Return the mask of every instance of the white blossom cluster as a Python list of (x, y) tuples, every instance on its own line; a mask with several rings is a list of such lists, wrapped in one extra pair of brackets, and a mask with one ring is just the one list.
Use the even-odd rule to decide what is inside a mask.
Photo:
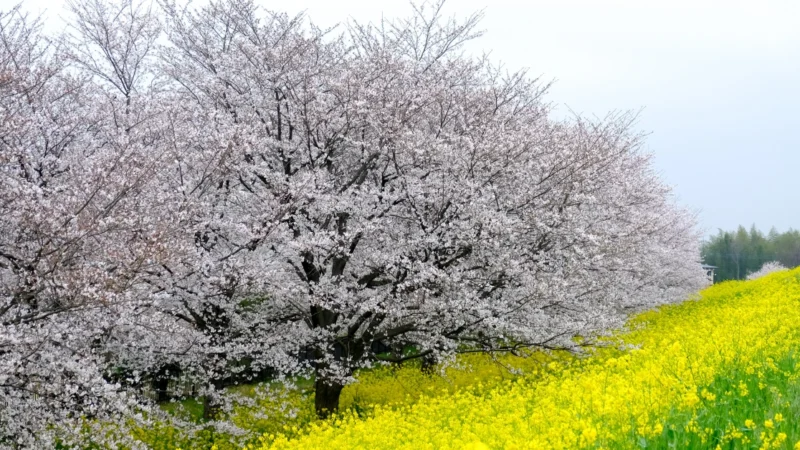
[(764, 263), (760, 269), (747, 275), (746, 280), (753, 280), (762, 277), (771, 273), (787, 270), (787, 268), (780, 263), (781, 262), (772, 261)]
[(683, 299), (705, 284), (693, 215), (675, 205), (632, 126), (636, 116), (615, 113), (602, 120), (553, 120), (542, 97), (548, 86), (522, 72), (509, 73), (486, 58), (467, 57), (462, 45), (477, 36), (478, 14), (459, 20), (441, 17), (441, 3), (417, 5), (409, 18), (322, 31), (303, 18), (262, 10), (251, 0), (215, 0), (196, 8), (166, 0), (154, 5), (127, 0), (78, 0), (71, 5), (72, 26), (64, 35), (47, 39), (19, 7), (0, 14), (0, 362), (0, 448), (38, 448), (53, 439), (78, 439), (80, 425), (141, 416), (148, 406), (141, 387), (178, 373), (197, 382), (212, 407), (222, 387), (260, 377), (314, 372), (319, 413), (336, 409), (339, 393), (359, 366), (415, 358), (439, 362), (460, 351), (515, 351), (523, 347), (570, 348), (622, 323), (630, 312)]

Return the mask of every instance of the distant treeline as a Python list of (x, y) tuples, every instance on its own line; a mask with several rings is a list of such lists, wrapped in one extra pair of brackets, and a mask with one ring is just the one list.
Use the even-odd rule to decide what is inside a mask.
[(727, 231), (719, 230), (718, 234), (712, 237), (703, 244), (702, 249), (703, 262), (710, 265), (717, 266), (715, 282), (733, 279), (744, 279), (749, 273), (757, 271), (765, 262), (777, 261), (789, 268), (800, 266), (800, 231), (791, 229), (783, 234), (772, 228), (767, 235), (752, 226), (749, 231), (742, 225), (735, 231)]

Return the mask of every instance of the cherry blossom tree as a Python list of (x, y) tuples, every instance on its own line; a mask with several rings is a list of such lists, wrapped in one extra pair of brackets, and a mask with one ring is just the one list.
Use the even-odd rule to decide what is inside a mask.
[(748, 274), (746, 278), (748, 280), (754, 280), (772, 273), (787, 270), (787, 268), (780, 263), (775, 261), (764, 263), (758, 271)]
[[(74, 429), (86, 418), (106, 420), (128, 410), (133, 400), (104, 376), (106, 365), (101, 343), (118, 327), (130, 319), (147, 286), (139, 275), (169, 256), (165, 246), (172, 230), (163, 216), (148, 213), (157, 209), (157, 196), (151, 196), (152, 177), (159, 167), (159, 155), (150, 151), (149, 142), (156, 138), (148, 118), (155, 113), (135, 104), (136, 81), (120, 68), (117, 77), (106, 80), (120, 91), (116, 98), (83, 73), (96, 70), (89, 61), (73, 58), (81, 49), (40, 36), (40, 24), (17, 7), (0, 15), (0, 178), (0, 317), (3, 323), (0, 345), (3, 356), (0, 368), (0, 395), (5, 406), (0, 414), (0, 445), (13, 448), (46, 446), (58, 431)], [(50, 425), (65, 425), (59, 430)]]
[[(117, 3), (94, 0), (81, 0), (69, 5), (74, 17), (72, 33), (66, 37), (69, 54), (77, 69), (94, 83), (98, 97), (95, 106), (108, 118), (107, 125), (131, 139), (135, 130), (146, 128), (150, 132), (141, 143), (143, 151), (139, 158), (153, 162), (148, 181), (151, 189), (139, 196), (147, 207), (143, 214), (169, 228), (168, 238), (163, 240), (163, 257), (137, 272), (142, 286), (127, 313), (102, 342), (107, 366), (120, 373), (124, 381), (141, 382), (143, 378), (166, 379), (169, 370), (182, 372), (216, 390), (238, 372), (231, 364), (242, 362), (242, 354), (229, 355), (227, 344), (247, 324), (245, 315), (259, 303), (253, 296), (243, 302), (240, 286), (248, 282), (238, 253), (252, 246), (269, 233), (270, 224), (263, 219), (279, 212), (281, 207), (248, 198), (229, 183), (239, 177), (238, 164), (228, 162), (242, 160), (239, 150), (218, 127), (211, 126), (205, 136), (199, 126), (177, 137), (181, 127), (194, 122), (169, 88), (163, 84), (153, 50), (161, 29), (151, 6), (126, 0)], [(251, 257), (244, 269), (255, 271), (257, 267)]]
[(632, 114), (554, 120), (543, 98), (548, 84), (467, 53), (465, 44), (478, 36), (479, 13), (460, 20), (443, 17), (441, 3), (415, 5), (410, 18), (322, 30), (304, 18), (263, 10), (249, 0), (216, 0), (197, 8), (167, 0), (153, 6), (132, 1), (78, 0), (71, 4), (71, 30), (58, 40), (44, 40), (37, 25), (16, 8), (0, 16), (0, 175), (0, 317), (3, 321), (0, 394), (9, 406), (0, 415), (1, 444), (31, 445), (49, 422), (68, 426), (87, 416), (103, 419), (148, 405), (130, 386), (178, 369), (201, 385), (208, 418), (214, 417), (222, 387), (257, 377), (314, 373), (317, 413), (323, 418), (338, 408), (339, 395), (356, 369), (385, 361), (446, 361), (458, 352), (513, 352), (523, 348), (571, 349), (622, 323), (630, 312), (686, 297), (704, 284), (693, 215), (673, 204), (669, 190), (654, 172)]
[[(175, 82), (175, 91), (192, 110), (215, 112), (182, 120), (182, 145), (211, 145), (238, 153), (242, 176), (225, 182), (225, 189), (271, 201), (291, 202), (268, 239), (253, 241), (242, 267), (257, 267), (272, 278), (253, 283), (266, 298), (250, 331), (287, 337), (284, 344), (270, 340), (272, 350), (283, 347), (290, 357), (309, 349), (316, 378), (316, 406), (322, 417), (337, 407), (339, 393), (355, 369), (382, 357), (371, 351), (374, 343), (416, 346), (417, 352), (393, 360), (431, 356), (440, 358), (461, 350), (498, 351), (528, 346), (569, 348), (575, 335), (596, 332), (621, 321), (630, 309), (683, 298), (701, 280), (692, 218), (668, 202), (668, 190), (653, 174), (639, 137), (631, 133), (628, 115), (593, 123), (580, 119), (562, 123), (552, 121), (540, 97), (546, 88), (523, 72), (507, 74), (484, 58), (466, 57), (462, 45), (476, 36), (477, 15), (462, 21), (441, 19), (440, 4), (419, 6), (410, 20), (386, 21), (378, 26), (353, 24), (341, 35), (332, 35), (281, 14), (259, 11), (251, 2), (215, 2), (196, 12), (168, 4), (170, 46), (165, 52), (165, 69)], [(263, 337), (244, 332), (241, 339), (228, 340), (239, 348), (258, 346)], [(236, 209), (222, 222), (250, 220), (253, 209)], [(290, 370), (302, 370), (301, 361), (288, 359), (279, 365)], [(212, 130), (221, 141), (205, 134), (196, 142), (197, 130)], [(214, 242), (231, 240), (215, 229)]]

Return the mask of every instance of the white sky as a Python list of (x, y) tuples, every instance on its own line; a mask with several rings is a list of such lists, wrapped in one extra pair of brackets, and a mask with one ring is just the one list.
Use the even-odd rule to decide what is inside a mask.
[[(489, 50), (496, 61), (504, 62), (509, 69), (529, 68), (531, 73), (556, 82), (547, 98), (563, 112), (572, 111), (601, 116), (612, 110), (643, 109), (638, 128), (649, 133), (648, 146), (655, 154), (657, 169), (673, 187), (680, 203), (699, 211), (701, 224), (708, 232), (754, 223), (765, 230), (774, 225), (780, 230), (800, 227), (800, 81), (800, 2), (786, 0), (720, 1), (505, 0), (448, 0), (446, 13), (462, 16), (483, 8), (486, 15), (481, 27), (487, 34), (472, 44), (473, 51)], [(295, 13), (305, 10), (315, 24), (332, 25), (352, 18), (362, 21), (377, 21), (382, 17), (405, 15), (410, 9), (406, 0), (333, 0), (259, 1), (265, 7)], [(57, 28), (64, 0), (23, 0), (24, 7), (34, 12), (46, 9), (49, 28)], [(0, 0), (0, 11), (11, 7), (17, 0)]]

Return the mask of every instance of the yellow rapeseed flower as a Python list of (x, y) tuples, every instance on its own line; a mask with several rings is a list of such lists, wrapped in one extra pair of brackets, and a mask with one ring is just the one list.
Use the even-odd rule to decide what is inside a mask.
[[(777, 360), (800, 346), (800, 269), (775, 273), (753, 281), (720, 283), (701, 292), (700, 299), (644, 313), (631, 320), (627, 331), (616, 336), (625, 352), (602, 348), (589, 357), (555, 363), (532, 375), (471, 389), (451, 389), (443, 384), (446, 395), (433, 395), (406, 405), (400, 396), (394, 407), (378, 408), (364, 419), (355, 414), (342, 416), (334, 426), (329, 422), (314, 422), (305, 430), (291, 436), (279, 435), (265, 440), (261, 450), (364, 449), (528, 449), (618, 448), (626, 446), (629, 438), (637, 433), (645, 439), (662, 434), (664, 417), (678, 409), (692, 417), (707, 402), (717, 398), (707, 387), (729, 368), (735, 366), (763, 377)], [(772, 446), (779, 442), (785, 445), (783, 435), (742, 433), (735, 427), (725, 434), (746, 447), (755, 438)], [(684, 427), (708, 443), (711, 434), (702, 428), (693, 417)], [(729, 395), (749, 396), (750, 392), (746, 384), (741, 382)], [(785, 419), (777, 414), (763, 423), (768, 431)], [(757, 426), (751, 418), (743, 424), (752, 431)], [(765, 355), (773, 357), (773, 362), (763, 365)], [(357, 389), (370, 390), (366, 383)], [(800, 441), (793, 448), (800, 450)]]

